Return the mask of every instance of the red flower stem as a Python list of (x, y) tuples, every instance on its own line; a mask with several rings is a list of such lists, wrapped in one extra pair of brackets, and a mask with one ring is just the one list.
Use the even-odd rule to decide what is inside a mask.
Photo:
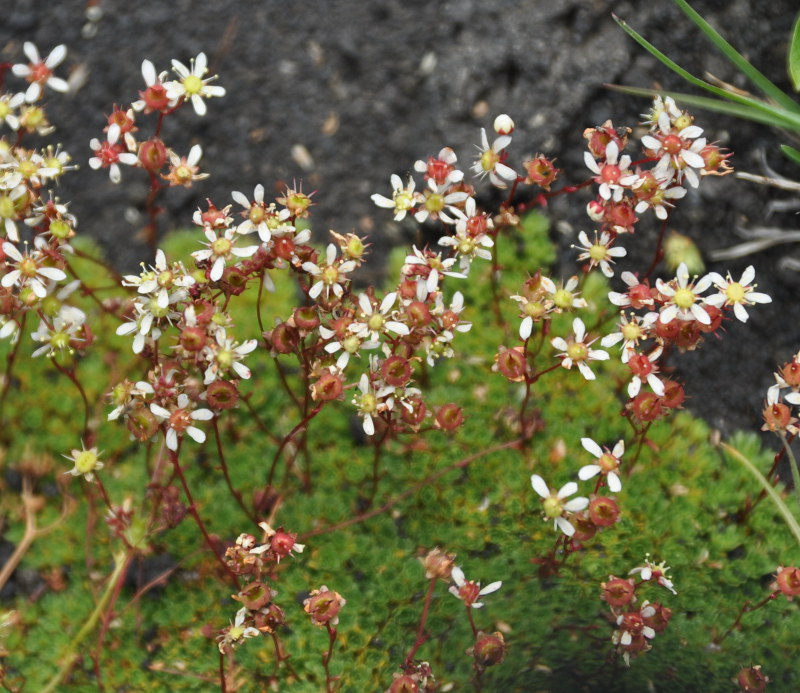
[(380, 459), (382, 455), (383, 445), (391, 431), (391, 421), (386, 421), (384, 430), (381, 436), (373, 443), (374, 447), (372, 470), (372, 480), (371, 491), (366, 508), (372, 507), (376, 496), (379, 480)]
[(424, 602), (422, 611), (419, 622), (415, 641), (407, 654), (403, 665), (405, 669), (409, 669), (416, 653), (428, 638), (428, 636), (425, 632), (425, 628), (432, 598), (435, 589), (437, 578), (435, 577), (430, 579)]
[(322, 657), (322, 661), (326, 677), (326, 693), (335, 693), (335, 685), (336, 677), (332, 677), (330, 671), (330, 662), (333, 654), (333, 650), (337, 635), (337, 629), (329, 624), (331, 623), (326, 623), (326, 627), (329, 635), (329, 644), (327, 650)]
[(421, 489), (431, 484), (449, 472), (466, 467), (475, 460), (501, 450), (520, 446), (523, 441), (522, 437), (514, 440), (488, 448), (468, 456), (433, 473), (394, 498), (388, 501), (378, 508), (363, 513), (336, 524), (311, 530), (300, 537), (304, 541), (311, 537), (336, 531), (372, 518), (386, 512), (398, 503), (415, 494)]
[(465, 605), (469, 622), (473, 633), (473, 637), (477, 639), (478, 634), (478, 630), (475, 624), (472, 612), (472, 607)]
[(662, 222), (660, 229), (652, 262), (645, 274), (638, 281), (643, 282), (648, 279), (656, 267), (663, 257), (664, 253), (663, 248), (663, 243), (669, 217)]
[(221, 470), (222, 470), (229, 491), (245, 514), (254, 525), (258, 526), (258, 520), (254, 514), (244, 503), (241, 492), (234, 488), (231, 480), (226, 462), (219, 429), (217, 416), (212, 419), (212, 425), (214, 430), (216, 446)]
[(272, 485), (278, 461), (283, 450), (286, 446), (298, 433), (304, 429), (313, 418), (317, 415), (324, 405), (325, 401), (321, 401), (310, 413), (306, 414), (302, 420), (284, 437), (275, 453), (267, 479), (267, 487), (271, 487)]
[(75, 375), (74, 368), (67, 369), (59, 364), (54, 357), (51, 362), (57, 370), (66, 376), (75, 386), (78, 390), (82, 399), (84, 407), (84, 424), (82, 436), (82, 440), (91, 447), (93, 437), (90, 433), (89, 427), (90, 411), (90, 405), (85, 391), (82, 385)]
[(281, 440), (263, 421), (258, 414), (250, 400), (251, 398), (250, 394), (246, 393), (240, 393), (241, 402), (242, 400), (251, 416), (252, 420), (261, 431), (271, 438), (274, 443), (278, 444)]
[(718, 645), (722, 643), (733, 631), (741, 626), (741, 620), (744, 614), (755, 611), (763, 607), (778, 596), (778, 591), (770, 594), (754, 605), (750, 606), (750, 601), (746, 600), (743, 604), (734, 622), (719, 638), (714, 640), (714, 643)]
[(185, 476), (179, 461), (178, 453), (176, 451), (168, 450), (169, 456), (175, 470), (179, 478), (188, 502), (188, 509), (198, 527), (202, 534), (206, 544), (220, 564), (231, 577), (238, 591), (241, 590), (241, 587), (238, 575), (226, 564), (223, 558), (219, 555), (202, 519), (199, 514)]
[(224, 655), (221, 651), (219, 654), (219, 667), (220, 689), (221, 693), (227, 693), (227, 687), (225, 673)]

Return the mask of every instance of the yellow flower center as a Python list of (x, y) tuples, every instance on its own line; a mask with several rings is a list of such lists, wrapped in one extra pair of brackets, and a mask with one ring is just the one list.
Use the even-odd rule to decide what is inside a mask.
[(360, 340), (356, 335), (352, 335), (345, 338), (342, 342), (342, 346), (344, 350), (351, 354), (356, 353), (360, 346)]
[(70, 226), (62, 220), (58, 219), (55, 219), (50, 222), (49, 231), (55, 237), (63, 240), (69, 238), (71, 231)]
[(617, 461), (615, 457), (608, 453), (605, 453), (599, 457), (597, 463), (603, 471), (607, 473), (615, 470), (618, 466)]
[(96, 467), (98, 461), (98, 457), (94, 450), (85, 450), (78, 453), (74, 458), (75, 469), (81, 474), (86, 474), (92, 472)]
[(626, 323), (621, 330), (624, 340), (629, 341), (635, 341), (641, 338), (643, 333), (638, 323)]
[(572, 307), (574, 298), (572, 293), (563, 288), (556, 290), (553, 299), (556, 306), (561, 309), (567, 309)]
[(188, 75), (182, 82), (188, 96), (199, 94), (203, 86), (203, 82), (201, 78), (195, 75)]
[(325, 284), (330, 285), (337, 283), (339, 279), (339, 272), (337, 268), (333, 266), (327, 266), (322, 272), (322, 279)]
[(681, 288), (676, 291), (673, 301), (679, 308), (686, 309), (690, 307), (694, 304), (696, 297), (690, 289), (686, 288)]
[(470, 255), (474, 252), (475, 244), (473, 240), (469, 238), (461, 238), (457, 246), (457, 250), (460, 254), (465, 255)]
[(172, 285), (174, 278), (172, 272), (168, 270), (165, 270), (158, 275), (157, 280), (158, 285), (162, 287), (168, 287)]
[(552, 519), (558, 518), (562, 515), (563, 511), (561, 500), (554, 496), (550, 496), (543, 500), (543, 507), (546, 516)]
[(395, 209), (398, 211), (404, 211), (410, 209), (414, 203), (413, 195), (403, 189), (394, 195), (394, 199)]
[(730, 303), (740, 303), (744, 301), (746, 294), (745, 288), (739, 282), (734, 282), (729, 284), (725, 292)]
[(220, 349), (216, 356), (216, 360), (219, 366), (223, 370), (231, 369), (230, 368), (232, 365), (234, 360), (234, 356), (233, 352), (229, 349)]
[(590, 247), (588, 252), (589, 256), (593, 261), (598, 262), (604, 260), (607, 256), (607, 247), (601, 244), (597, 243)]
[(445, 208), (444, 197), (440, 194), (431, 192), (426, 195), (425, 206), (429, 212), (438, 212)]
[(524, 314), (533, 318), (537, 318), (544, 314), (546, 310), (544, 305), (538, 301), (532, 301), (525, 304), (523, 310)]
[(499, 162), (500, 157), (493, 149), (487, 149), (481, 156), (479, 161), (482, 169), (486, 172), (492, 171)]
[(370, 330), (373, 331), (379, 331), (383, 326), (385, 322), (384, 317), (380, 314), (377, 313), (370, 316), (367, 323)]
[(566, 351), (568, 357), (575, 361), (584, 361), (588, 356), (588, 349), (584, 343), (574, 343), (569, 345)]
[(222, 237), (224, 238), (219, 238), (211, 243), (211, 249), (213, 253), (217, 256), (226, 256), (229, 254), (232, 247), (232, 242), (226, 238)]
[(369, 414), (375, 413), (377, 406), (377, 399), (374, 394), (368, 392), (361, 395), (359, 405), (359, 407), (362, 413)]
[(36, 263), (32, 258), (28, 257), (24, 257), (20, 262), (18, 268), (23, 276), (31, 278), (36, 276), (37, 271), (37, 267)]

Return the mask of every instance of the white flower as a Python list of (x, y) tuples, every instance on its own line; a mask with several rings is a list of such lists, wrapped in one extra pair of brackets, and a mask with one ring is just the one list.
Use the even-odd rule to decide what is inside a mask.
[(138, 158), (135, 153), (125, 151), (123, 145), (117, 143), (121, 132), (118, 124), (114, 123), (108, 127), (107, 140), (102, 143), (95, 137), (90, 142), (90, 147), (96, 154), (89, 159), (89, 164), (92, 169), (109, 168), (109, 177), (114, 184), (119, 183), (121, 179), (121, 174), (119, 163), (134, 166), (138, 164)]
[(82, 445), (82, 449), (72, 449), (70, 456), (64, 455), (65, 458), (73, 462), (74, 465), (72, 469), (65, 473), (74, 476), (84, 476), (85, 479), (90, 482), (94, 480), (94, 471), (101, 469), (104, 465), (99, 459), (98, 451), (96, 447), (86, 450)]
[(649, 581), (655, 579), (656, 582), (670, 591), (674, 594), (678, 594), (674, 588), (672, 580), (666, 577), (666, 573), (669, 571), (669, 567), (663, 562), (657, 563), (652, 562), (647, 553), (644, 565), (635, 568), (629, 571), (629, 575), (633, 575), (638, 574), (643, 581)]
[[(331, 341), (325, 345), (324, 350), (331, 355), (341, 351), (336, 362), (336, 368), (340, 371), (344, 370), (348, 363), (351, 356), (358, 356), (361, 349), (365, 350), (374, 349), (380, 346), (380, 342), (376, 340), (367, 340), (355, 334), (349, 334), (341, 339)], [(323, 326), (319, 326), (319, 331), (323, 339), (331, 339), (336, 336), (335, 332)]]
[(578, 236), (581, 246), (571, 246), (585, 251), (578, 255), (578, 261), (588, 261), (588, 267), (590, 271), (594, 266), (599, 266), (603, 274), (609, 278), (613, 277), (614, 273), (611, 266), (615, 258), (623, 257), (627, 254), (625, 248), (619, 247), (612, 247), (612, 242), (611, 235), (607, 232), (601, 232), (599, 239), (595, 231), (595, 241), (592, 243), (585, 231), (581, 231)]
[(153, 341), (159, 339), (161, 335), (160, 322), (165, 321), (171, 324), (172, 320), (180, 318), (181, 314), (169, 308), (175, 303), (184, 299), (185, 293), (181, 290), (168, 295), (168, 304), (164, 308), (159, 305), (157, 297), (152, 297), (147, 300), (139, 299), (135, 300), (133, 305), (134, 317), (121, 325), (116, 330), (116, 334), (120, 336), (135, 334), (132, 349), (135, 354), (141, 353), (144, 348), (148, 334)]
[(177, 99), (169, 99), (166, 88), (163, 82), (167, 76), (167, 72), (158, 73), (150, 60), (146, 59), (142, 61), (141, 72), (146, 85), (146, 91), (142, 94), (144, 98), (134, 101), (130, 106), (136, 111), (143, 111), (148, 114), (151, 110), (159, 110), (173, 107), (177, 104)]
[(643, 316), (632, 314), (628, 317), (622, 312), (620, 316), (619, 330), (606, 336), (601, 339), (601, 346), (608, 348), (622, 341), (622, 352), (621, 359), (622, 363), (627, 363), (632, 351), (637, 348), (641, 340), (648, 339), (651, 335), (651, 328), (658, 319), (658, 313), (650, 312)]
[(177, 450), (179, 438), (185, 433), (196, 442), (203, 443), (206, 438), (205, 433), (193, 425), (193, 421), (203, 421), (212, 419), (214, 415), (211, 410), (203, 408), (190, 410), (190, 400), (187, 394), (183, 393), (178, 396), (176, 409), (170, 411), (154, 403), (150, 403), (150, 412), (167, 423), (166, 446), (173, 451)]
[(619, 145), (613, 140), (606, 145), (605, 154), (605, 160), (601, 166), (590, 152), (584, 152), (584, 161), (588, 168), (596, 174), (595, 180), (599, 185), (599, 194), (602, 199), (617, 202), (622, 200), (624, 189), (632, 186), (638, 181), (638, 176), (630, 173), (629, 168), (631, 161), (630, 156), (626, 155), (619, 157)]
[(654, 364), (663, 351), (663, 347), (659, 345), (647, 355), (639, 353), (631, 348), (628, 351), (628, 356), (626, 360), (631, 371), (634, 375), (627, 389), (629, 397), (633, 398), (637, 396), (641, 388), (642, 382), (645, 380), (657, 396), (664, 396), (664, 384), (655, 373), (658, 369)]
[(414, 163), (414, 168), (417, 172), (424, 173), (426, 180), (432, 180), (439, 185), (444, 186), (460, 182), (463, 178), (463, 172), (455, 168), (457, 156), (452, 148), (445, 147), (441, 149), (436, 158), (429, 157), (428, 161), (418, 160)]
[[(667, 181), (661, 183), (654, 193), (646, 198), (639, 201), (635, 207), (635, 212), (641, 214), (649, 208), (652, 208), (657, 218), (663, 221), (667, 219), (669, 210), (674, 206), (670, 200), (680, 199), (684, 197), (687, 192), (686, 188), (676, 185), (672, 185), (671, 181)], [(638, 186), (634, 185), (634, 189)]]
[(247, 606), (238, 610), (234, 621), (219, 638), (218, 649), (223, 655), (241, 644), (247, 639), (254, 637), (258, 637), (262, 633), (256, 628), (251, 626), (245, 627), (243, 625), (248, 614)]
[(619, 440), (610, 452), (601, 448), (593, 439), (586, 437), (581, 439), (581, 443), (585, 450), (597, 458), (597, 463), (583, 466), (577, 474), (581, 480), (588, 480), (601, 473), (605, 476), (610, 492), (618, 493), (623, 488), (617, 472), (620, 462), (625, 449), (624, 440)]
[(74, 309), (73, 317), (80, 318), (76, 321), (66, 320), (61, 314), (54, 317), (51, 326), (41, 320), (36, 332), (32, 333), (31, 337), (36, 341), (45, 344), (32, 352), (31, 356), (35, 358), (43, 354), (52, 357), (59, 352), (66, 351), (72, 354), (73, 350), (70, 345), (71, 340), (78, 339), (76, 335), (82, 326), (85, 315), (79, 309)]
[(377, 206), (389, 209), (393, 209), (395, 213), (394, 220), (400, 222), (419, 200), (419, 194), (414, 192), (415, 186), (415, 181), (409, 176), (408, 184), (404, 187), (400, 177), (396, 174), (392, 174), (390, 180), (393, 190), (391, 199), (379, 194), (375, 194), (371, 195), (371, 199)]
[[(456, 257), (442, 259), (441, 254), (419, 249), (412, 245), (412, 254), (406, 257), (402, 272), (406, 276), (418, 275), (423, 281), (427, 293), (432, 293), (437, 291), (439, 287), (440, 275), (456, 278), (466, 278), (466, 274), (450, 271), (456, 261)], [(424, 300), (424, 297), (418, 299)]]
[(365, 372), (359, 380), (358, 389), (361, 393), (355, 395), (352, 402), (358, 409), (361, 417), (364, 432), (371, 437), (375, 432), (373, 417), (381, 412), (391, 410), (393, 402), (386, 401), (387, 396), (392, 394), (395, 388), (378, 382), (374, 384)]
[(243, 193), (234, 190), (231, 197), (246, 210), (242, 213), (246, 218), (237, 228), (237, 232), (241, 234), (247, 234), (257, 231), (262, 242), (267, 243), (271, 240), (271, 232), (267, 221), (273, 218), (277, 221), (277, 211), (269, 209), (264, 202), (264, 186), (258, 183), (254, 190), (252, 203)]
[(13, 94), (8, 93), (0, 95), (0, 123), (5, 123), (12, 130), (16, 131), (19, 127), (19, 119), (16, 111), (25, 100), (25, 94), (21, 93)]
[(149, 270), (145, 270), (142, 262), (143, 271), (138, 275), (126, 275), (121, 282), (123, 286), (137, 286), (139, 294), (154, 294), (157, 299), (157, 305), (161, 308), (166, 308), (169, 304), (170, 289), (174, 287), (185, 288), (192, 286), (195, 282), (194, 278), (188, 274), (180, 262), (168, 266), (163, 250), (157, 249), (155, 263)]
[(37, 250), (32, 253), (23, 255), (12, 243), (5, 241), (2, 245), (2, 250), (7, 257), (14, 261), (16, 267), (5, 274), (0, 282), (4, 288), (8, 288), (16, 285), (21, 289), (28, 286), (38, 298), (46, 298), (48, 291), (43, 278), (57, 282), (65, 279), (66, 275), (62, 270), (53, 267), (39, 266), (46, 258)]
[(43, 61), (36, 46), (30, 42), (25, 42), (22, 49), (31, 63), (27, 64), (14, 64), (11, 69), (14, 75), (27, 79), (31, 83), (25, 94), (25, 99), (29, 104), (36, 101), (40, 98), (44, 85), (60, 92), (69, 92), (69, 84), (64, 80), (54, 76), (52, 70), (63, 62), (67, 54), (66, 46), (62, 44), (55, 47)]
[(588, 342), (584, 341), (586, 335), (583, 321), (576, 317), (573, 321), (573, 331), (574, 335), (567, 340), (557, 337), (551, 340), (552, 346), (563, 353), (558, 355), (562, 360), (561, 364), (563, 368), (571, 369), (572, 365), (576, 365), (586, 380), (595, 380), (595, 375), (588, 366), (588, 362), (594, 360), (606, 360), (610, 357), (606, 351), (590, 349), (590, 345), (594, 340)]
[(397, 299), (397, 292), (391, 292), (385, 296), (379, 307), (375, 307), (367, 294), (359, 294), (358, 301), (361, 312), (359, 321), (350, 324), (347, 329), (363, 339), (377, 340), (388, 331), (403, 336), (408, 335), (410, 331), (407, 325), (391, 319), (391, 311)]
[(502, 587), (502, 581), (493, 582), (480, 589), (480, 583), (466, 580), (463, 570), (457, 566), (453, 566), (451, 573), (451, 577), (455, 585), (451, 586), (448, 591), (456, 597), (464, 602), (467, 607), (474, 608), (481, 608), (484, 604), (481, 602), (477, 601), (478, 598), (497, 591)]
[(240, 362), (242, 358), (257, 348), (257, 340), (251, 339), (237, 346), (234, 340), (227, 337), (225, 328), (221, 328), (216, 331), (215, 336), (216, 343), (205, 347), (204, 356), (210, 363), (204, 374), (204, 384), (207, 385), (215, 381), (221, 372), (233, 370), (240, 379), (249, 379), (252, 371)]
[(249, 257), (256, 253), (259, 246), (254, 245), (243, 248), (238, 248), (234, 245), (237, 238), (235, 228), (225, 228), (221, 236), (213, 229), (206, 227), (203, 231), (208, 241), (206, 249), (192, 252), (192, 256), (198, 261), (210, 260), (211, 264), (209, 278), (213, 281), (218, 281), (223, 275), (227, 262), (236, 257)]
[(744, 306), (760, 303), (771, 303), (771, 297), (763, 293), (755, 292), (756, 285), (752, 283), (755, 277), (755, 271), (752, 265), (746, 268), (738, 282), (733, 281), (729, 273), (726, 279), (716, 272), (712, 272), (707, 276), (720, 292), (704, 299), (707, 304), (717, 307), (732, 305), (735, 316), (742, 322), (746, 322), (749, 316)]
[(690, 282), (690, 277), (686, 263), (681, 263), (677, 270), (675, 280), (665, 284), (660, 278), (656, 282), (656, 287), (660, 293), (667, 297), (668, 301), (660, 312), (660, 322), (665, 324), (676, 318), (683, 320), (690, 320), (694, 319), (705, 325), (711, 324), (711, 318), (701, 304), (703, 299), (698, 296), (712, 284), (711, 276), (707, 275), (696, 281)]
[(653, 170), (653, 175), (660, 180), (669, 181), (674, 177), (679, 183), (685, 178), (692, 187), (697, 188), (699, 184), (699, 177), (705, 167), (705, 161), (700, 153), (706, 145), (706, 138), (700, 137), (704, 131), (698, 126), (690, 125), (676, 132), (670, 118), (659, 117), (658, 128), (651, 134), (641, 137), (642, 145), (660, 159)]
[(350, 280), (346, 275), (353, 271), (356, 267), (356, 262), (352, 260), (342, 261), (337, 256), (337, 246), (332, 243), (327, 246), (326, 253), (326, 264), (318, 265), (309, 261), (302, 263), (302, 269), (317, 279), (309, 290), (308, 294), (311, 299), (316, 299), (324, 289), (327, 298), (332, 291), (337, 298), (343, 296), (343, 285)]
[(579, 486), (574, 482), (568, 482), (556, 493), (551, 491), (541, 476), (535, 474), (531, 475), (531, 484), (533, 489), (542, 499), (543, 510), (546, 517), (554, 520), (554, 529), (560, 530), (568, 537), (574, 536), (575, 528), (564, 515), (581, 511), (587, 508), (589, 504), (589, 499), (584, 497), (578, 497), (566, 502), (565, 499), (577, 492)]
[(172, 64), (173, 71), (179, 76), (180, 80), (172, 81), (165, 85), (167, 89), (167, 95), (169, 99), (181, 99), (190, 100), (197, 115), (202, 116), (206, 114), (207, 109), (203, 98), (220, 97), (225, 95), (226, 91), (223, 87), (208, 84), (216, 79), (216, 75), (203, 79), (204, 75), (208, 72), (206, 54), (201, 51), (196, 58), (191, 60), (188, 68), (182, 63), (173, 59)]
[(517, 174), (513, 169), (503, 163), (504, 156), (502, 151), (511, 143), (511, 137), (507, 135), (502, 135), (496, 138), (490, 147), (485, 129), (481, 128), (481, 145), (476, 145), (480, 153), (472, 167), (473, 173), (481, 178), (488, 175), (492, 184), (501, 189), (506, 188), (508, 183), (516, 180)]
[[(610, 302), (620, 307), (625, 307), (630, 306), (634, 308), (640, 308), (644, 306), (651, 306), (655, 303), (650, 293), (649, 287), (641, 283), (635, 275), (631, 272), (625, 271), (620, 276), (623, 281), (629, 288), (628, 293), (621, 293), (612, 291), (607, 294)], [(637, 289), (635, 301), (631, 296), (629, 291), (633, 289)], [(642, 291), (640, 287), (647, 288), (646, 292)]]

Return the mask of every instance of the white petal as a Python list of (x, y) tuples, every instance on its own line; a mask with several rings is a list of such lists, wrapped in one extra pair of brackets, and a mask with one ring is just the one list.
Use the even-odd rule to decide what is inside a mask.
[(543, 479), (539, 475), (533, 474), (531, 477), (531, 484), (534, 491), (542, 498), (546, 498), (550, 497), (550, 491), (547, 485)]
[(603, 455), (603, 450), (593, 439), (586, 437), (583, 438), (581, 438), (581, 443), (585, 450), (591, 454), (598, 458)]
[(579, 479), (584, 481), (592, 478), (598, 474), (601, 470), (600, 465), (586, 465), (580, 469), (578, 473)]
[(562, 517), (555, 518), (555, 523), (558, 527), (566, 536), (570, 537), (575, 534), (575, 529), (571, 523)]
[(200, 443), (205, 442), (206, 438), (205, 433), (201, 430), (193, 426), (189, 426), (186, 430), (187, 435), (189, 435), (195, 442)]
[(578, 485), (574, 482), (568, 482), (556, 494), (558, 498), (562, 499), (572, 495), (578, 490)]

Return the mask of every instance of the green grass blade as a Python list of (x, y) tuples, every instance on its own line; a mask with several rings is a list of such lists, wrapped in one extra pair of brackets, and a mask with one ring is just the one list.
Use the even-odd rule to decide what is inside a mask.
[(724, 90), (696, 77), (684, 69), (659, 50), (633, 29), (623, 20), (615, 15), (611, 15), (623, 31), (624, 31), (649, 52), (666, 66), (687, 81), (696, 86), (712, 93), (720, 97), (741, 103), (748, 103), (753, 101), (753, 99), (731, 92)]
[(728, 59), (733, 65), (750, 79), (764, 94), (778, 103), (785, 109), (796, 112), (800, 112), (800, 105), (773, 83), (736, 50), (698, 13), (684, 0), (673, 0), (678, 7), (694, 22), (707, 37)]
[(800, 91), (800, 14), (799, 12), (794, 24), (790, 41), (790, 45), (787, 54), (789, 75), (795, 91)]
[(756, 102), (760, 107), (748, 104), (734, 103), (702, 96), (697, 96), (684, 93), (607, 84), (606, 86), (617, 91), (635, 96), (653, 97), (660, 94), (670, 96), (675, 99), (679, 106), (691, 106), (701, 109), (725, 114), (779, 128), (800, 132), (800, 115), (789, 113), (780, 109)]
[(783, 154), (792, 161), (796, 164), (800, 166), (800, 150), (797, 149), (788, 145), (781, 145), (780, 148)]
[(754, 476), (776, 506), (792, 533), (800, 545), (800, 526), (792, 513), (777, 491), (751, 461), (738, 450), (730, 445), (723, 442), (719, 444), (723, 450), (742, 464)]

